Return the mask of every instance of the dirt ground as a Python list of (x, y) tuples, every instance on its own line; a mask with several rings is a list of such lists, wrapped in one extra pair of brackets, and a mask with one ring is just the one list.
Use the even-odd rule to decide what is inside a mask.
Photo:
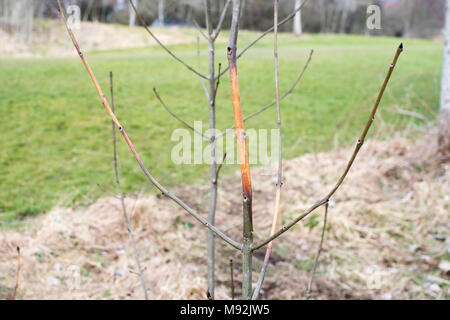
[[(328, 228), (312, 292), (312, 299), (448, 299), (450, 295), (450, 242), (449, 229), (450, 163), (440, 160), (436, 153), (436, 133), (430, 133), (413, 139), (398, 136), (384, 142), (371, 140), (365, 144), (344, 185), (338, 190), (330, 204)], [(17, 299), (143, 299), (142, 292), (119, 201), (113, 197), (101, 199), (86, 208), (58, 208), (33, 220), (21, 230), (11, 230), (0, 233), (0, 293), (6, 299), (14, 287), (17, 261), (16, 246), (21, 247), (21, 268)], [(206, 230), (168, 199), (160, 195), (150, 196), (137, 195), (127, 199), (128, 210), (132, 215), (132, 226), (143, 265), (150, 299), (205, 299), (206, 281)], [(320, 238), (323, 212), (321, 208), (275, 242), (274, 250), (263, 287), (261, 299), (304, 299), (311, 270)], [(285, 223), (327, 193), (337, 180), (352, 152), (349, 148), (327, 153), (309, 154), (283, 163), (285, 181), (282, 193), (281, 211)], [(236, 173), (221, 180), (216, 225), (234, 239), (241, 240), (240, 175)], [(255, 241), (269, 234), (275, 189), (275, 177), (265, 175), (268, 168), (253, 169)], [(236, 292), (239, 298), (241, 280), (240, 257), (234, 249), (219, 240), (217, 247), (217, 276), (216, 299), (230, 299), (229, 259), (234, 259)], [(204, 215), (207, 210), (208, 185), (198, 186), (179, 186), (174, 192)], [(256, 281), (265, 251), (261, 250), (254, 257), (254, 281)]]
[[(28, 42), (20, 41), (15, 37), (0, 29), (0, 56), (30, 57), (37, 56), (71, 56), (76, 55), (73, 46), (62, 21), (58, 20), (46, 20), (41, 26), (36, 28), (32, 39)], [(157, 45), (157, 44), (146, 32), (144, 28), (140, 27), (131, 27), (120, 25), (109, 24), (90, 22), (80, 22), (80, 29), (73, 29), (74, 33), (84, 51), (86, 52), (99, 49), (104, 50), (130, 48), (134, 48)], [(179, 27), (173, 27), (169, 28), (151, 28), (162, 43), (169, 45), (174, 44), (191, 43), (195, 42), (195, 37)]]

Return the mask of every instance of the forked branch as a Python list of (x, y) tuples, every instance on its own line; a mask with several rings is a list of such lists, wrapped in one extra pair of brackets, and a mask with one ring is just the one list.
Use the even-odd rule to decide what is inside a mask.
[(370, 116), (362, 133), (358, 140), (351, 157), (349, 160), (343, 173), (340, 177), (335, 185), (327, 195), (309, 208), (288, 224), (285, 225), (274, 234), (270, 236), (266, 239), (256, 244), (252, 248), (252, 250), (256, 250), (264, 246), (291, 228), (317, 208), (327, 203), (337, 190), (341, 186), (349, 171), (366, 138), (368, 132), (374, 120), (380, 102), (398, 59), (403, 50), (403, 44), (400, 44), (396, 51), (393, 61), (390, 66), (387, 74), (383, 83), (371, 112)]
[(129, 137), (111, 109), (107, 100), (101, 89), (99, 84), (93, 72), (86, 59), (81, 51), (77, 41), (67, 22), (67, 18), (64, 10), (62, 7), (61, 0), (57, 0), (60, 10), (63, 19), (67, 30), (71, 38), (75, 48), (91, 78), (91, 79), (104, 106), (111, 118), (126, 142), (137, 162), (146, 176), (154, 186), (162, 192), (162, 194), (173, 200), (176, 203), (203, 225), (212, 231), (229, 244), (239, 250), (242, 248), (242, 244), (230, 238), (207, 221), (189, 206), (176, 196), (171, 193), (154, 178), (145, 167)]

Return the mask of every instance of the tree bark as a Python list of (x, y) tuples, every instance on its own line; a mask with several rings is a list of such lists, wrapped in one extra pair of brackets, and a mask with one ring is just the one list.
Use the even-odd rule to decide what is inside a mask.
[[(300, 37), (302, 34), (301, 12), (301, 10), (300, 9), (295, 15), (294, 18), (293, 31), (295, 36)], [(295, 9), (299, 8), (301, 4), (301, 0), (295, 0)]]
[(158, 0), (158, 19), (160, 26), (164, 26), (164, 0)]
[[(135, 26), (136, 18), (136, 14), (132, 7), (130, 5), (129, 7), (129, 26), (131, 27)], [(137, 8), (139, 5), (139, 0), (132, 0), (135, 7)]]
[(443, 57), (443, 67), (442, 71), (441, 92), (440, 104), (439, 127), (439, 150), (443, 153), (447, 155), (450, 153), (450, 0), (446, 0), (446, 18), (444, 34), (445, 38), (445, 43)]

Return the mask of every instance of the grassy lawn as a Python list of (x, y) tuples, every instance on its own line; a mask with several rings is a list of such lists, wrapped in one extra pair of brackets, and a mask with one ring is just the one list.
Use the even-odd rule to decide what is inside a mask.
[[(78, 56), (68, 58), (0, 58), (0, 110), (2, 115), (0, 165), (0, 221), (10, 221), (19, 217), (43, 213), (56, 205), (83, 205), (105, 194), (96, 184), (100, 184), (105, 189), (115, 191), (112, 162), (111, 123)], [(315, 50), (313, 59), (300, 84), (282, 103), (284, 158), (291, 158), (312, 150), (318, 151), (333, 148), (335, 133), (340, 144), (355, 140), (365, 121), (400, 40), (391, 38), (374, 38), (359, 36), (309, 35), (301, 41), (286, 33), (280, 36), (280, 84), (282, 93), (288, 89), (299, 73), (311, 49)], [(208, 165), (175, 165), (170, 158), (172, 147), (177, 143), (170, 140), (172, 131), (182, 126), (163, 109), (152, 93), (155, 86), (167, 104), (180, 116), (190, 123), (201, 119), (205, 130), (208, 124), (207, 106), (199, 79), (157, 47), (93, 52), (85, 54), (108, 98), (109, 70), (115, 73), (115, 98), (118, 117), (128, 132), (145, 164), (155, 177), (169, 187), (179, 183), (207, 183)], [(436, 41), (416, 40), (404, 40), (405, 49), (382, 102), (381, 117), (387, 122), (402, 127), (401, 116), (392, 111), (397, 106), (419, 112), (432, 120), (438, 109), (442, 45)], [(268, 36), (239, 60), (239, 72), (244, 115), (248, 114), (273, 101), (274, 91), (272, 36)], [(123, 169), (123, 186), (128, 192), (152, 189), (120, 137), (120, 158)], [(227, 73), (221, 80), (217, 101), (217, 120), (219, 129), (224, 129), (233, 124), (228, 77)], [(274, 107), (246, 123), (247, 128), (276, 128), (276, 114)], [(197, 63), (195, 44), (169, 46), (172, 50), (192, 65)], [(217, 61), (226, 66), (226, 34), (218, 42)], [(243, 31), (240, 35), (241, 48), (258, 34)], [(203, 70), (207, 70), (207, 45), (202, 42)], [(233, 170), (233, 166), (226, 166), (225, 171)]]

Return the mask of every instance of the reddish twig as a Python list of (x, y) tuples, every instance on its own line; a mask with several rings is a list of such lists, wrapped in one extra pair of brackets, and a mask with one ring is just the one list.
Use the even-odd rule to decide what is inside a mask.
[(92, 80), (93, 83), (105, 108), (127, 144), (136, 160), (144, 173), (154, 186), (162, 192), (166, 196), (171, 199), (192, 216), (205, 227), (212, 231), (229, 244), (239, 250), (242, 248), (242, 244), (230, 238), (214, 226), (209, 223), (194, 210), (176, 196), (171, 193), (154, 178), (145, 167), (134, 146), (120, 123), (112, 111), (89, 64), (81, 51), (74, 35), (67, 23), (67, 18), (61, 4), (61, 0), (57, 0), (66, 28), (71, 38), (75, 48)]

